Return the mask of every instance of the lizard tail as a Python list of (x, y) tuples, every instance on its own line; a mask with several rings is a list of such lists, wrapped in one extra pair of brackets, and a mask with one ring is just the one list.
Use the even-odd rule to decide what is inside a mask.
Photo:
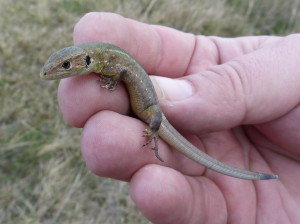
[(175, 148), (189, 158), (195, 161), (195, 162), (199, 163), (208, 168), (223, 174), (226, 175), (242, 179), (253, 180), (259, 180), (278, 179), (278, 175), (267, 174), (256, 172), (249, 171), (228, 165), (217, 160), (208, 155), (193, 145), (178, 132), (168, 121), (163, 114), (163, 119), (159, 131), (159, 136), (167, 142), (167, 143)]

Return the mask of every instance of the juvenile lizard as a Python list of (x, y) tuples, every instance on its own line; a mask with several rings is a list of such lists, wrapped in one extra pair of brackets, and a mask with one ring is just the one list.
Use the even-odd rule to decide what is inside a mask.
[(189, 158), (206, 167), (213, 170), (226, 175), (238, 178), (252, 180), (257, 180), (278, 179), (277, 175), (266, 174), (257, 172), (248, 171), (225, 164), (211, 157), (193, 145), (178, 132), (168, 121), (161, 110), (159, 104), (154, 88), (147, 74), (140, 64), (130, 55), (120, 48), (110, 44), (98, 42), (93, 42), (64, 48), (52, 54), (41, 70), (40, 74), (41, 78), (48, 80), (60, 79), (94, 72), (99, 74), (101, 81), (105, 83), (102, 87), (110, 90), (114, 90), (119, 82), (123, 81), (129, 93), (132, 111), (143, 121), (149, 126), (144, 132), (144, 136), (148, 136), (149, 140), (143, 145), (147, 145), (153, 140), (155, 145), (153, 149), (157, 158), (161, 161), (163, 161), (158, 152), (158, 135), (169, 144)]

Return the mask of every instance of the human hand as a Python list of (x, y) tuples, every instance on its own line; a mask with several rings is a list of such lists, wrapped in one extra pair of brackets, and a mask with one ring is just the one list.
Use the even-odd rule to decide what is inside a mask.
[(125, 88), (121, 85), (113, 93), (100, 88), (95, 75), (68, 78), (61, 81), (59, 88), (59, 102), (66, 121), (76, 127), (84, 127), (81, 142), (82, 153), (88, 167), (96, 174), (130, 182), (130, 192), (134, 201), (146, 217), (155, 223), (295, 223), (300, 220), (299, 207), (300, 182), (299, 171), (300, 128), (299, 124), (300, 112), (300, 65), (297, 60), (300, 54), (299, 35), (284, 37), (260, 37), (226, 38), (195, 36), (164, 27), (147, 25), (112, 14), (102, 13), (90, 13), (81, 19), (74, 29), (74, 43), (99, 41), (112, 43), (123, 48), (137, 59), (148, 73), (166, 77), (152, 77), (163, 111), (172, 124), (192, 143), (213, 157), (225, 163), (249, 170), (278, 174), (280, 179), (269, 181), (247, 181), (225, 176), (207, 169), (185, 157), (162, 141), (159, 142), (159, 153), (166, 163), (161, 163), (150, 150), (140, 149), (146, 139), (140, 137), (145, 126), (141, 121), (127, 116), (130, 109), (128, 98)]

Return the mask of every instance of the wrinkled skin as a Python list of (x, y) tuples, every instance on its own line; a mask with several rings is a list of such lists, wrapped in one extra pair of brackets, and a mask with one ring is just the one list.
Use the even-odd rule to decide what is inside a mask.
[(149, 74), (155, 74), (151, 78), (156, 88), (162, 109), (172, 124), (195, 145), (222, 162), (250, 170), (278, 174), (280, 180), (258, 181), (250, 181), (233, 178), (208, 170), (185, 157), (160, 140), (159, 151), (165, 162), (160, 162), (150, 150), (140, 148), (146, 140), (140, 137), (145, 126), (140, 120), (128, 116), (130, 109), (127, 93), (123, 85), (119, 85), (116, 91), (112, 92), (100, 88), (95, 74), (61, 80), (58, 94), (60, 106), (66, 121), (76, 127), (83, 127), (81, 143), (82, 153), (87, 165), (96, 175), (109, 177), (130, 182), (131, 197), (143, 214), (154, 223), (190, 223), (300, 223), (299, 207), (300, 201), (300, 109), (299, 105), (300, 99), (300, 35), (292, 35), (285, 37), (264, 36), (260, 37), (227, 38), (196, 36), (165, 27), (144, 24), (110, 13), (89, 13), (78, 22), (74, 31), (74, 44), (96, 41), (108, 42), (123, 48), (137, 59)]

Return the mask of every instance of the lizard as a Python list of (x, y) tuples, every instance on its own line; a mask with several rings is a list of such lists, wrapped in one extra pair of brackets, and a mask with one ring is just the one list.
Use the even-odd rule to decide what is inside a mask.
[(279, 175), (268, 174), (250, 171), (228, 165), (210, 156), (196, 147), (184, 137), (171, 125), (162, 111), (153, 85), (148, 75), (141, 65), (128, 53), (122, 49), (112, 44), (100, 42), (91, 42), (67, 47), (54, 52), (40, 71), (40, 78), (47, 80), (53, 80), (92, 73), (97, 73), (100, 77), (100, 81), (104, 83), (103, 88), (113, 91), (121, 81), (126, 85), (130, 99), (131, 109), (137, 117), (148, 125), (144, 132), (143, 136), (150, 138), (143, 146), (147, 145), (153, 141), (154, 145), (153, 149), (157, 158), (163, 162), (163, 160), (158, 153), (158, 138), (160, 137), (171, 146), (176, 149), (189, 158), (207, 168), (226, 175), (242, 179), (253, 180), (260, 180), (277, 179)]

